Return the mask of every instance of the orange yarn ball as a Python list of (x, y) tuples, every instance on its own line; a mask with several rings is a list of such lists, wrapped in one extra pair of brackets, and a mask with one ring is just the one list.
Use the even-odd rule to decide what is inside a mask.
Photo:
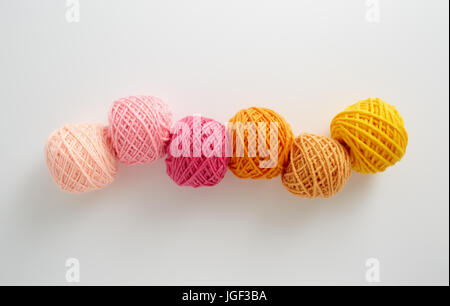
[(408, 136), (404, 127), (404, 123), (402, 118), (395, 107), (385, 102), (378, 98), (370, 98), (347, 107), (346, 110), (335, 116), (330, 125), (331, 132), (331, 136), (348, 146), (354, 170), (363, 173), (375, 173), (384, 171), (388, 167), (393, 165), (401, 159), (405, 153), (408, 141)]
[(318, 197), (327, 198), (334, 196), (342, 189), (350, 176), (351, 172), (351, 165), (349, 155), (343, 146), (333, 139), (323, 136), (304, 133), (295, 138), (287, 167), (283, 170), (282, 179), (283, 184), (289, 192), (302, 197), (314, 198)]
[[(259, 179), (263, 178), (268, 179), (278, 176), (281, 172), (288, 159), (289, 152), (294, 138), (290, 125), (284, 119), (284, 118), (274, 111), (266, 108), (251, 107), (251, 108), (241, 110), (233, 117), (229, 121), (233, 126), (232, 142), (233, 154), (230, 160), (229, 165), (230, 170), (239, 178), (246, 178)], [(274, 148), (269, 144), (276, 139), (275, 136), (279, 137), (277, 142), (272, 144), (278, 147)], [(243, 147), (243, 155), (237, 152), (239, 146)], [(244, 129), (248, 124), (253, 125), (255, 129)], [(271, 129), (271, 122), (277, 126), (277, 131)], [(275, 160), (275, 154), (271, 155), (272, 150), (277, 150), (277, 155)], [(259, 132), (264, 130), (265, 123), (265, 135), (259, 134)], [(265, 136), (265, 145), (262, 144), (263, 140)], [(264, 147), (267, 151), (259, 150)], [(240, 124), (243, 128), (239, 129)], [(261, 123), (261, 129), (258, 128)]]
[(115, 178), (117, 167), (110, 141), (107, 135), (107, 128), (101, 125), (95, 124), (68, 124), (53, 132), (48, 139), (46, 146), (46, 157), (48, 169), (57, 185), (62, 189), (69, 192), (80, 193), (102, 188), (111, 183)]

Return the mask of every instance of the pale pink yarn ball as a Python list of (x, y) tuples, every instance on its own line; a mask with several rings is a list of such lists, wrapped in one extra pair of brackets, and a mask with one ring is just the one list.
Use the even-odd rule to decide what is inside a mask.
[(62, 189), (69, 192), (80, 193), (102, 188), (109, 184), (114, 180), (117, 169), (117, 165), (107, 133), (107, 128), (101, 125), (95, 124), (68, 124), (53, 132), (48, 139), (46, 146), (46, 158), (49, 171), (57, 185)]
[(121, 162), (126, 164), (149, 163), (153, 162), (163, 157), (166, 152), (166, 146), (170, 136), (170, 130), (172, 122), (172, 114), (169, 108), (161, 99), (150, 96), (129, 96), (131, 97), (122, 98), (114, 102), (109, 115), (109, 132), (117, 159)]

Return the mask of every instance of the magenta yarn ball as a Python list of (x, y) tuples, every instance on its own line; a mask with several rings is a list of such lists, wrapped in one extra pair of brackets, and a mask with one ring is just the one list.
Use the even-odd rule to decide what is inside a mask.
[(116, 157), (121, 162), (127, 164), (134, 164), (151, 163), (163, 157), (166, 152), (166, 147), (170, 138), (170, 130), (172, 122), (172, 114), (168, 106), (161, 99), (150, 96), (131, 96), (115, 101), (109, 114), (109, 132)]
[(228, 168), (227, 145), (226, 129), (224, 125), (212, 119), (198, 116), (188, 116), (177, 122), (174, 126), (166, 159), (167, 173), (179, 186), (190, 186), (195, 188), (205, 186), (213, 186), (219, 183), (225, 175)]

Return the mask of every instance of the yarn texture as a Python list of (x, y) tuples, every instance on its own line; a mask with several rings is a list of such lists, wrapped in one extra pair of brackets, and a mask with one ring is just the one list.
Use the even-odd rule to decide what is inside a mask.
[(107, 128), (101, 125), (95, 124), (68, 124), (53, 132), (48, 139), (45, 150), (47, 165), (51, 175), (58, 186), (65, 191), (76, 193), (80, 193), (102, 188), (109, 184), (114, 180), (117, 169), (116, 161), (113, 154), (111, 143), (107, 135)]
[[(189, 116), (182, 119), (175, 124), (166, 160), (166, 168), (168, 176), (172, 178), (175, 183), (181, 186), (190, 186), (195, 188), (205, 186), (213, 186), (217, 184), (222, 180), (226, 173), (229, 159), (226, 155), (226, 130), (224, 125), (210, 118)], [(194, 133), (195, 120), (198, 121), (197, 129)], [(180, 152), (174, 153), (179, 150)]]
[(350, 176), (351, 172), (351, 165), (349, 155), (343, 146), (335, 140), (328, 137), (304, 133), (295, 138), (290, 155), (289, 162), (282, 175), (282, 182), (288, 191), (301, 197), (314, 198), (318, 197), (327, 198), (334, 196), (342, 189)]
[(185, 117), (172, 126), (172, 112), (161, 99), (151, 96), (129, 96), (115, 101), (109, 113), (109, 126), (85, 123), (65, 125), (52, 133), (46, 143), (45, 152), (47, 165), (52, 178), (62, 190), (75, 193), (81, 193), (103, 188), (114, 180), (117, 170), (117, 162), (128, 164), (151, 163), (166, 156), (166, 173), (177, 185), (195, 187), (214, 186), (221, 182), (229, 168), (239, 179), (271, 179), (281, 174), (281, 182), (289, 192), (300, 197), (313, 198), (329, 198), (339, 193), (350, 177), (352, 169), (362, 173), (374, 173), (381, 172), (401, 159), (405, 153), (408, 139), (403, 120), (396, 108), (378, 98), (370, 98), (351, 105), (334, 117), (330, 125), (331, 138), (307, 133), (294, 137), (290, 126), (281, 115), (268, 108), (252, 107), (238, 111), (229, 121), (226, 126), (215, 120), (197, 115)]
[(151, 163), (163, 157), (166, 152), (166, 146), (170, 137), (170, 129), (172, 122), (172, 114), (169, 108), (161, 99), (150, 96), (131, 96), (126, 98), (122, 98), (114, 102), (111, 110), (109, 114), (109, 131), (116, 157), (121, 162), (127, 164)]
[[(251, 108), (241, 110), (228, 121), (235, 126), (237, 123), (245, 126), (249, 123), (257, 125), (255, 130), (249, 129), (245, 130), (233, 129), (232, 136), (230, 141), (234, 149), (229, 165), (230, 170), (239, 178), (266, 179), (270, 179), (279, 175), (287, 161), (289, 153), (294, 137), (290, 126), (281, 115), (270, 109), (257, 107), (249, 107)], [(261, 140), (261, 136), (265, 136), (265, 148), (277, 149), (277, 159), (272, 167), (261, 167), (260, 163), (271, 159), (271, 156), (262, 156), (261, 152), (257, 148), (253, 155), (248, 143), (255, 143), (258, 148)], [(270, 139), (275, 136), (273, 132), (270, 128), (271, 123), (277, 123), (278, 140), (276, 144), (277, 148), (272, 148), (270, 144)], [(259, 135), (258, 123), (265, 123), (266, 127), (266, 135)], [(236, 149), (239, 145), (243, 145), (244, 153), (242, 156), (238, 156)]]
[(330, 125), (331, 133), (332, 137), (345, 144), (349, 148), (352, 165), (354, 170), (362, 173), (375, 173), (384, 171), (386, 168), (393, 165), (401, 159), (405, 153), (408, 141), (408, 136), (404, 126), (403, 120), (396, 108), (378, 98), (369, 98), (347, 107), (346, 110), (335, 116)]

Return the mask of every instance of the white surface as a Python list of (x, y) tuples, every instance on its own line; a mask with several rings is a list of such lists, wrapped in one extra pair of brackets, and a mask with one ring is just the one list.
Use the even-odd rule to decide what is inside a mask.
[[(310, 284), (365, 284), (365, 260), (373, 256), (381, 262), (381, 285), (432, 284), (449, 285), (449, 187), (448, 0), (380, 1), (380, 22), (371, 24), (365, 17), (368, 8), (364, 1), (350, 0), (305, 1), (217, 0), (164, 1), (80, 1), (80, 23), (67, 23), (65, 1), (0, 0), (0, 45), (1, 158), (2, 162), (0, 217), (0, 284), (65, 284), (65, 260), (71, 257), (79, 259), (81, 266), (81, 284), (289, 285)], [(313, 201), (294, 197), (284, 190), (278, 178), (268, 181), (239, 180), (229, 173), (218, 187), (198, 190), (177, 187), (166, 175), (164, 161), (148, 166), (120, 166), (117, 180), (104, 190), (83, 195), (66, 194), (55, 186), (46, 168), (43, 148), (49, 132), (68, 122), (107, 122), (107, 113), (114, 98), (134, 94), (152, 94), (162, 98), (172, 106), (176, 120), (191, 113), (200, 113), (224, 122), (240, 109), (254, 105), (270, 107), (284, 115), (297, 134), (303, 131), (329, 135), (329, 124), (333, 116), (350, 104), (370, 96), (378, 96), (397, 106), (404, 118), (410, 139), (406, 155), (402, 161), (382, 174), (367, 176), (354, 174), (343, 191), (333, 199)]]

